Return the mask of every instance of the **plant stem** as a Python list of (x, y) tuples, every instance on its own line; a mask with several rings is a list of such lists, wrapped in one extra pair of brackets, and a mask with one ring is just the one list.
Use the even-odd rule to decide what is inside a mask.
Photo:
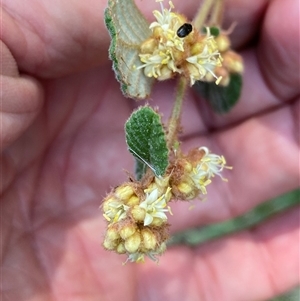
[(216, 0), (216, 2), (212, 11), (211, 17), (209, 23), (209, 25), (217, 26), (216, 25), (221, 27), (222, 19), (223, 19), (224, 1), (222, 0)]
[(205, 0), (204, 2), (199, 9), (193, 21), (194, 26), (199, 30), (202, 28), (207, 18), (212, 6), (216, 0)]
[[(169, 149), (173, 148), (175, 143), (177, 139), (178, 128), (180, 123), (180, 118), (184, 96), (187, 86), (188, 80), (182, 76), (179, 80), (175, 101), (171, 116), (169, 120), (168, 127), (167, 141), (167, 145)], [(203, 4), (200, 8), (193, 22), (194, 26), (198, 29), (201, 29), (205, 23), (208, 19), (210, 11), (213, 10), (211, 17), (211, 21), (216, 21), (219, 26), (222, 18), (223, 10), (223, 0), (205, 0)]]
[(187, 86), (187, 80), (185, 77), (181, 77), (178, 84), (176, 97), (175, 100), (171, 116), (169, 120), (168, 126), (167, 143), (168, 148), (171, 149), (174, 145), (174, 144), (177, 139), (177, 135), (178, 129), (180, 122), (180, 118), (182, 107), (184, 96)]

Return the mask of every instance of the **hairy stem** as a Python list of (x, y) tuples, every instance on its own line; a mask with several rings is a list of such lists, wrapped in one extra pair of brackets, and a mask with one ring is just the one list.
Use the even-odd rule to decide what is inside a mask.
[(205, 0), (203, 4), (201, 6), (196, 15), (196, 16), (193, 21), (194, 26), (199, 30), (203, 27), (204, 24), (207, 19), (212, 6), (216, 0)]
[(178, 84), (176, 96), (171, 116), (169, 120), (168, 126), (167, 145), (170, 150), (174, 145), (174, 144), (177, 140), (178, 126), (179, 128), (180, 122), (180, 118), (182, 107), (184, 97), (187, 86), (187, 79), (183, 77), (181, 77)]
[(223, 0), (216, 0), (210, 19), (209, 24), (210, 25), (216, 26), (217, 25), (221, 27), (221, 24), (223, 20), (224, 2)]

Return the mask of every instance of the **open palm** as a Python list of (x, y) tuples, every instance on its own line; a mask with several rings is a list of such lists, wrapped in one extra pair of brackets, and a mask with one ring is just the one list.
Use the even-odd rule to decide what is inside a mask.
[[(4, 0), (2, 4), (3, 15), (2, 52), (2, 103), (1, 130), (2, 159), (1, 232), (2, 288), (3, 300), (83, 301), (102, 300), (162, 300), (166, 301), (187, 300), (262, 300), (290, 288), (298, 283), (298, 255), (299, 212), (292, 210), (253, 230), (215, 241), (194, 249), (183, 247), (170, 248), (162, 257), (159, 266), (152, 262), (122, 265), (125, 258), (103, 250), (101, 243), (105, 229), (105, 223), (98, 208), (102, 199), (109, 190), (127, 178), (122, 168), (132, 170), (132, 158), (126, 151), (123, 126), (135, 104), (122, 96), (107, 57), (109, 38), (104, 26), (102, 16), (106, 1), (60, 1), (32, 0), (29, 5), (20, 0)], [(193, 211), (188, 211), (187, 205), (175, 203), (171, 220), (173, 232), (191, 227), (223, 220), (245, 212), (265, 200), (298, 187), (298, 169), (299, 147), (297, 135), (297, 124), (299, 109), (299, 45), (297, 1), (247, 1), (229, 0), (226, 23), (238, 20), (239, 26), (233, 34), (234, 44), (243, 49), (246, 69), (242, 99), (229, 115), (215, 116), (202, 105), (192, 91), (187, 95), (183, 115), (184, 137), (183, 148), (206, 145), (214, 152), (225, 156), (234, 169), (226, 174), (229, 184), (217, 180), (209, 191), (207, 202), (197, 204)], [(172, 104), (175, 80), (156, 85), (150, 105), (159, 105), (166, 118)], [(184, 2), (173, 1), (177, 9), (190, 15), (195, 9), (194, 0)], [(139, 4), (148, 15), (157, 3)]]

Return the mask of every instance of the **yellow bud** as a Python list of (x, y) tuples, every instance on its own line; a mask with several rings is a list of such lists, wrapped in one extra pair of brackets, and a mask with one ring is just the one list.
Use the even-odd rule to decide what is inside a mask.
[(225, 87), (229, 85), (230, 81), (230, 77), (228, 76), (226, 77), (222, 77), (221, 82), (220, 80), (219, 85)]
[(153, 217), (153, 219), (151, 223), (151, 226), (155, 226), (157, 227), (161, 226), (167, 222), (165, 221), (167, 220), (156, 217)]
[(132, 187), (127, 184), (120, 186), (115, 189), (115, 193), (114, 191), (116, 197), (121, 199), (122, 200), (126, 200), (130, 198), (134, 193), (134, 191)]
[(147, 250), (154, 250), (157, 244), (157, 240), (156, 237), (150, 229), (146, 228), (142, 230), (141, 233), (143, 243), (143, 247)]
[(134, 206), (134, 207), (131, 211), (132, 217), (133, 217), (135, 221), (139, 222), (144, 221), (146, 214), (146, 213), (145, 209), (141, 208), (138, 206)]
[(169, 79), (173, 77), (173, 73), (172, 70), (170, 70), (167, 66), (163, 66), (160, 70), (160, 75), (156, 78), (161, 81)]
[(120, 237), (119, 233), (117, 229), (113, 227), (109, 227), (107, 230), (106, 235), (106, 239), (113, 241), (119, 239)]
[(190, 51), (191, 49), (191, 56), (196, 55), (202, 52), (205, 44), (202, 42), (198, 42), (192, 45)]
[(137, 229), (135, 225), (136, 224), (128, 224), (124, 226), (119, 230), (120, 236), (124, 239), (126, 239), (135, 233)]
[(186, 160), (182, 160), (182, 164), (184, 168), (184, 170), (186, 173), (190, 173), (193, 169), (193, 168), (192, 164), (188, 161)]
[(108, 250), (113, 250), (115, 249), (117, 245), (117, 241), (115, 240), (110, 240), (109, 238), (105, 238), (104, 242), (103, 243), (104, 248)]
[(130, 253), (134, 253), (139, 249), (141, 242), (141, 237), (139, 232), (137, 230), (134, 234), (125, 240), (125, 249)]
[(112, 202), (118, 202), (118, 198), (117, 200), (114, 196), (110, 195), (104, 200), (103, 205), (103, 211), (106, 212), (111, 209), (110, 204)]
[(230, 44), (230, 40), (227, 35), (221, 34), (215, 38), (216, 44), (217, 42), (217, 47), (219, 51), (219, 52), (223, 52), (227, 51), (230, 47), (231, 43)]
[(153, 53), (155, 49), (157, 46), (157, 41), (154, 39), (152, 38), (150, 38), (148, 39), (142, 43), (140, 50), (141, 54)]
[(125, 248), (124, 243), (120, 243), (116, 248), (116, 252), (120, 254), (122, 254), (126, 253), (126, 249)]
[(228, 51), (222, 55), (224, 60), (223, 63), (223, 65), (229, 72), (234, 73), (243, 73), (244, 69), (243, 61), (241, 56), (233, 51)]
[(133, 195), (133, 197), (132, 195), (126, 203), (127, 206), (132, 207), (139, 204), (139, 198), (135, 195)]
[(190, 184), (186, 182), (182, 182), (178, 184), (177, 187), (178, 189), (181, 193), (189, 195), (195, 188), (195, 187), (190, 185)]
[(163, 33), (163, 29), (159, 26), (158, 26), (154, 28), (153, 31), (153, 37), (156, 38), (160, 38)]
[(219, 85), (225, 87), (229, 84), (230, 80), (230, 75), (228, 71), (225, 67), (216, 67), (214, 71), (216, 75), (217, 76), (222, 78), (219, 83)]

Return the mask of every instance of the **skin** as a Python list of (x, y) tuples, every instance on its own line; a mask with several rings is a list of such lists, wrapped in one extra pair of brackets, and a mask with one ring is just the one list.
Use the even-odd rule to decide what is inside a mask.
[[(136, 103), (122, 96), (107, 57), (109, 38), (101, 16), (107, 1), (58, 1), (32, 0), (29, 5), (20, 0), (2, 0), (1, 56), (2, 60), (1, 139), (2, 154), (1, 203), (1, 267), (3, 300), (58, 301), (173, 300), (264, 300), (292, 288), (299, 280), (299, 208), (293, 209), (270, 220), (258, 227), (193, 248), (182, 246), (170, 248), (162, 257), (159, 265), (149, 261), (144, 264), (129, 264), (122, 266), (126, 258), (104, 250), (101, 245), (105, 229), (105, 223), (98, 208), (109, 189), (127, 179), (122, 168), (132, 171), (133, 160), (126, 150), (123, 125)], [(299, 14), (296, 0), (251, 1), (231, 0), (226, 2), (225, 29), (235, 20), (239, 25), (232, 35), (233, 45), (240, 48), (245, 61), (245, 71), (243, 91), (239, 104), (227, 115), (215, 116), (191, 91), (187, 92), (182, 120), (184, 128), (183, 149), (205, 145), (215, 153), (224, 155), (234, 170), (225, 172), (228, 184), (217, 178), (209, 188), (207, 202), (195, 202), (195, 210), (188, 210), (190, 204), (172, 203), (173, 214), (170, 218), (171, 232), (224, 220), (243, 213), (266, 200), (296, 188), (299, 184), (299, 137), (297, 132), (299, 116)], [(158, 107), (168, 117), (172, 103), (175, 81), (169, 81), (155, 86), (150, 104)], [(196, 9), (194, 0), (174, 2), (176, 9), (191, 18)], [(137, 1), (149, 19), (157, 3)]]

